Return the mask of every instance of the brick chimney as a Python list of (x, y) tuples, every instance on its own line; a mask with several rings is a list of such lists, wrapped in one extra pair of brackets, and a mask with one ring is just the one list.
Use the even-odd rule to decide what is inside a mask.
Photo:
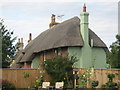
[(55, 23), (55, 16), (57, 15), (52, 14), (51, 19), (51, 23)]
[(20, 37), (18, 40), (18, 43), (20, 43)]
[(17, 47), (16, 52), (18, 52), (22, 50), (23, 50), (24, 45), (23, 40), (23, 38), (20, 39), (19, 37), (17, 44)]
[(32, 39), (32, 35), (33, 34), (29, 33), (29, 37), (28, 44)]
[(53, 27), (55, 25), (59, 24), (59, 23), (55, 21), (55, 16), (57, 15), (53, 14), (52, 13), (51, 19), (51, 23), (49, 24), (49, 28)]
[(17, 47), (16, 52), (19, 52), (20, 50), (21, 44), (20, 39), (19, 37), (17, 44), (16, 43)]
[(23, 50), (24, 45), (23, 40), (23, 38), (21, 38), (20, 46), (20, 50)]

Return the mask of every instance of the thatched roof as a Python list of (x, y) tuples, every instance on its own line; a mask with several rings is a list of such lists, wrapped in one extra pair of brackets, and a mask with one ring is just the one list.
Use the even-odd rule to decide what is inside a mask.
[[(16, 59), (17, 61), (22, 62), (31, 61), (33, 56), (34, 56), (34, 53), (37, 53), (42, 51), (47, 50), (54, 48), (62, 47), (71, 46), (83, 46), (84, 44), (80, 31), (80, 19), (77, 17), (73, 17), (75, 18), (70, 19), (59, 24), (54, 26), (51, 28), (45, 31), (39, 35), (33, 40), (25, 47), (24, 52), (25, 53), (22, 57), (21, 55), (21, 59), (19, 59), (20, 56)], [(93, 45), (95, 47), (107, 48), (105, 44), (94, 32), (89, 29), (89, 35), (91, 40), (92, 38), (94, 42)]]

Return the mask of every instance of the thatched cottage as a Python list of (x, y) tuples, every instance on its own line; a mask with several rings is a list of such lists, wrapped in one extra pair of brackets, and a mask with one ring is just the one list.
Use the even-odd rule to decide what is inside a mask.
[(50, 28), (39, 35), (33, 40), (30, 40), (27, 46), (22, 50), (18, 52), (15, 58), (15, 63), (10, 67), (15, 68), (40, 68), (46, 59), (51, 58), (57, 55), (68, 56), (73, 56), (77, 57), (78, 61), (79, 62), (76, 62), (74, 66), (75, 66), (78, 68), (89, 68), (93, 66), (93, 64), (95, 68), (106, 68), (106, 54), (108, 51), (107, 47), (103, 41), (89, 28), (88, 29), (89, 21), (88, 16), (89, 18), (89, 14), (90, 13), (86, 12), (86, 6), (83, 7), (83, 11), (80, 15), (80, 19), (79, 17), (74, 17), (61, 23), (57, 23), (55, 20), (55, 15), (52, 15), (51, 19)]

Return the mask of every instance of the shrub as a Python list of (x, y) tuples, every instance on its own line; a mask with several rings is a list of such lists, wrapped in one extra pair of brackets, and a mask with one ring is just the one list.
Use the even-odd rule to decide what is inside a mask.
[(7, 89), (12, 88), (12, 90), (15, 90), (15, 88), (14, 84), (6, 80), (1, 80), (2, 86), (2, 90), (6, 90)]
[(68, 88), (69, 87), (73, 87), (71, 86), (73, 83), (73, 73), (72, 75), (73, 68), (72, 67), (74, 63), (78, 61), (76, 57), (72, 56), (70, 57), (66, 56), (68, 57), (59, 56), (57, 56), (50, 59), (47, 59), (45, 62), (45, 69), (49, 75), (50, 75), (52, 80), (51, 79), (51, 84), (54, 85), (56, 81), (57, 82), (61, 82), (64, 81), (66, 87)]
[(113, 77), (114, 79), (116, 75), (119, 75), (117, 73), (113, 74), (114, 73), (107, 73), (107, 77), (109, 78), (109, 81), (101, 86), (103, 87), (101, 88), (116, 88), (117, 87), (117, 83), (113, 82)]

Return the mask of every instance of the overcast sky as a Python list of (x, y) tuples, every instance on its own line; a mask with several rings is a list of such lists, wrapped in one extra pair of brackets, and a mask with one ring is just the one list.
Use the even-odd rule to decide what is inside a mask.
[[(50, 21), (51, 14), (56, 14), (56, 21), (59, 22), (63, 21), (62, 22), (71, 18), (77, 16), (79, 17), (81, 12), (82, 12), (83, 4), (86, 3), (87, 8), (87, 12), (89, 12), (89, 28), (93, 30), (107, 45), (109, 47), (110, 44), (115, 41), (115, 36), (118, 32), (118, 1), (116, 0), (110, 0), (109, 2), (101, 0), (101, 2), (96, 2), (93, 0), (91, 1), (93, 2), (88, 2), (85, 0), (81, 0), (81, 2), (77, 0), (70, 0), (65, 2), (62, 0), (58, 2), (55, 0), (51, 0), (54, 2), (48, 2), (48, 0), (46, 0), (43, 2), (37, 2), (37, 0), (32, 1), (30, 0), (25, 2), (25, 0), (20, 0), (22, 1), (16, 2), (19, 0), (14, 1), (14, 0), (8, 2), (8, 0), (5, 0), (1, 2), (0, 7), (0, 18), (3, 18), (4, 20), (6, 26), (7, 24), (8, 29), (14, 30), (14, 36), (16, 36), (19, 38), (24, 38), (24, 42), (26, 46), (28, 39), (29, 32), (30, 33), (32, 33), (32, 37), (34, 38), (36, 37), (42, 32), (48, 29), (50, 27), (48, 27), (51, 20)], [(61, 19), (57, 17), (59, 15), (65, 15), (62, 17), (62, 21)]]

